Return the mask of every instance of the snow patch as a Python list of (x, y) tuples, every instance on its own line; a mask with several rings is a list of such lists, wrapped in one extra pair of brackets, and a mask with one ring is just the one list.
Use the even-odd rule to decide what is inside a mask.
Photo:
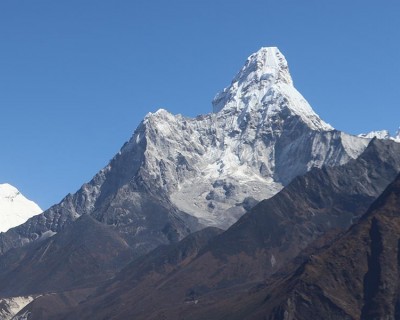
[(46, 231), (40, 236), (42, 240), (44, 240), (53, 236), (57, 234), (58, 233), (51, 230), (47, 230), (49, 231)]

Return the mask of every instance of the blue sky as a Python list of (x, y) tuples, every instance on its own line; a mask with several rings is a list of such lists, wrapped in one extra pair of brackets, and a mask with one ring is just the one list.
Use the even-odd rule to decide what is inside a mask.
[(378, 1), (270, 0), (112, 0), (1, 0), (0, 5), (0, 181), (13, 184), (44, 209), (59, 201), (69, 192), (74, 192), (108, 162), (130, 136), (146, 113), (162, 107), (173, 113), (193, 116), (210, 112), (212, 99), (217, 92), (227, 86), (250, 54), (263, 46), (278, 46), (287, 58), (295, 85), (321, 117), (336, 128), (351, 133), (365, 132), (376, 129), (388, 129), (393, 133), (400, 124), (400, 18), (400, 5), (398, 0), (384, 0)]

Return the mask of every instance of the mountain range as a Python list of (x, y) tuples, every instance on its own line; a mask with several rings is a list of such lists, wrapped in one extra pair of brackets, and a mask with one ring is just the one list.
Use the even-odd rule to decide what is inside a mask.
[[(391, 289), (390, 300), (380, 291), (394, 274), (390, 268), (375, 282), (376, 274), (384, 270), (381, 259), (391, 261), (397, 253), (391, 249), (382, 256), (383, 239), (395, 239), (397, 226), (372, 226), (377, 219), (386, 223), (392, 218), (396, 221), (397, 182), (390, 184), (400, 172), (400, 145), (397, 139), (381, 134), (355, 136), (336, 130), (320, 118), (295, 88), (284, 56), (276, 47), (262, 48), (249, 57), (230, 85), (214, 97), (212, 113), (191, 119), (162, 110), (147, 115), (130, 139), (104, 169), (75, 193), (68, 195), (57, 205), (0, 235), (0, 303), (4, 311), (19, 298), (26, 302), (8, 318), (17, 319), (190, 319), (317, 319), (355, 319), (395, 318), (397, 307), (386, 308), (397, 296), (396, 286)], [(336, 258), (343, 262), (344, 270), (357, 276), (353, 293), (349, 288), (353, 283), (349, 276), (338, 277), (339, 265), (330, 265)], [(358, 303), (347, 306), (336, 301), (343, 293)], [(324, 269), (327, 282), (317, 282)], [(344, 249), (349, 233), (354, 237)], [(355, 251), (359, 254), (353, 263), (351, 259)], [(359, 228), (364, 232), (354, 235)]]
[(99, 221), (117, 227), (126, 237), (128, 242), (141, 254), (161, 244), (179, 240), (192, 232), (207, 226), (213, 226), (226, 229), (245, 213), (248, 204), (268, 198), (275, 194), (294, 178), (315, 167), (340, 165), (359, 156), (368, 144), (369, 139), (352, 136), (334, 129), (319, 118), (298, 91), (294, 88), (286, 60), (277, 48), (263, 48), (249, 57), (230, 85), (215, 97), (213, 113), (190, 119), (179, 115), (175, 116), (163, 110), (148, 114), (140, 124), (131, 138), (105, 168), (73, 195), (66, 196), (62, 201), (26, 223), (5, 233), (0, 239), (0, 252), (4, 253), (9, 249), (38, 239), (48, 232), (57, 232), (82, 215), (89, 214)]

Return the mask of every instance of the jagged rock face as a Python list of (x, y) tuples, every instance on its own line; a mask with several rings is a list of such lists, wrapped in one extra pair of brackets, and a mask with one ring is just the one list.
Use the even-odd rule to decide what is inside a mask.
[(147, 115), (131, 138), (105, 168), (73, 195), (69, 195), (57, 205), (19, 227), (0, 235), (0, 253), (42, 237), (47, 232), (57, 232), (83, 214), (90, 214), (100, 221), (114, 225), (122, 232), (133, 247), (145, 252), (160, 244), (178, 240), (203, 226), (228, 227), (244, 214), (249, 203), (271, 197), (295, 177), (304, 173), (314, 167), (341, 165), (358, 156), (365, 148), (369, 140), (348, 135), (335, 130), (320, 119), (293, 85), (285, 58), (277, 48), (263, 48), (249, 58), (230, 86), (214, 99), (214, 113), (191, 119), (162, 110)]
[[(369, 140), (353, 137), (337, 131), (320, 119), (301, 95), (293, 86), (286, 60), (277, 48), (263, 48), (251, 56), (230, 86), (214, 98), (214, 113), (193, 119), (173, 115), (164, 110), (148, 115), (144, 121), (147, 142), (146, 155), (146, 172), (152, 174), (147, 178), (154, 179), (149, 184), (155, 186), (179, 208), (198, 218), (202, 223), (226, 228), (234, 222), (244, 213), (241, 203), (246, 196), (261, 200), (272, 196), (295, 177), (306, 172), (311, 168), (326, 165), (332, 166), (346, 163), (349, 159), (357, 157), (364, 149)], [(138, 134), (129, 144), (134, 145), (142, 137)]]

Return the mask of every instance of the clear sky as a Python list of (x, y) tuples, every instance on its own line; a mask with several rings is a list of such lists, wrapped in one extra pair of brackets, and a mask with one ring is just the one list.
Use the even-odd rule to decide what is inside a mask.
[(379, 129), (388, 129), (393, 133), (400, 124), (400, 2), (396, 0), (291, 0), (67, 0), (0, 0), (0, 183), (9, 182), (44, 209), (58, 202), (68, 193), (73, 193), (107, 163), (131, 135), (146, 113), (162, 107), (173, 113), (193, 116), (210, 112), (212, 99), (217, 92), (227, 86), (249, 55), (263, 46), (278, 46), (287, 59), (295, 85), (321, 117), (336, 128), (354, 134)]

